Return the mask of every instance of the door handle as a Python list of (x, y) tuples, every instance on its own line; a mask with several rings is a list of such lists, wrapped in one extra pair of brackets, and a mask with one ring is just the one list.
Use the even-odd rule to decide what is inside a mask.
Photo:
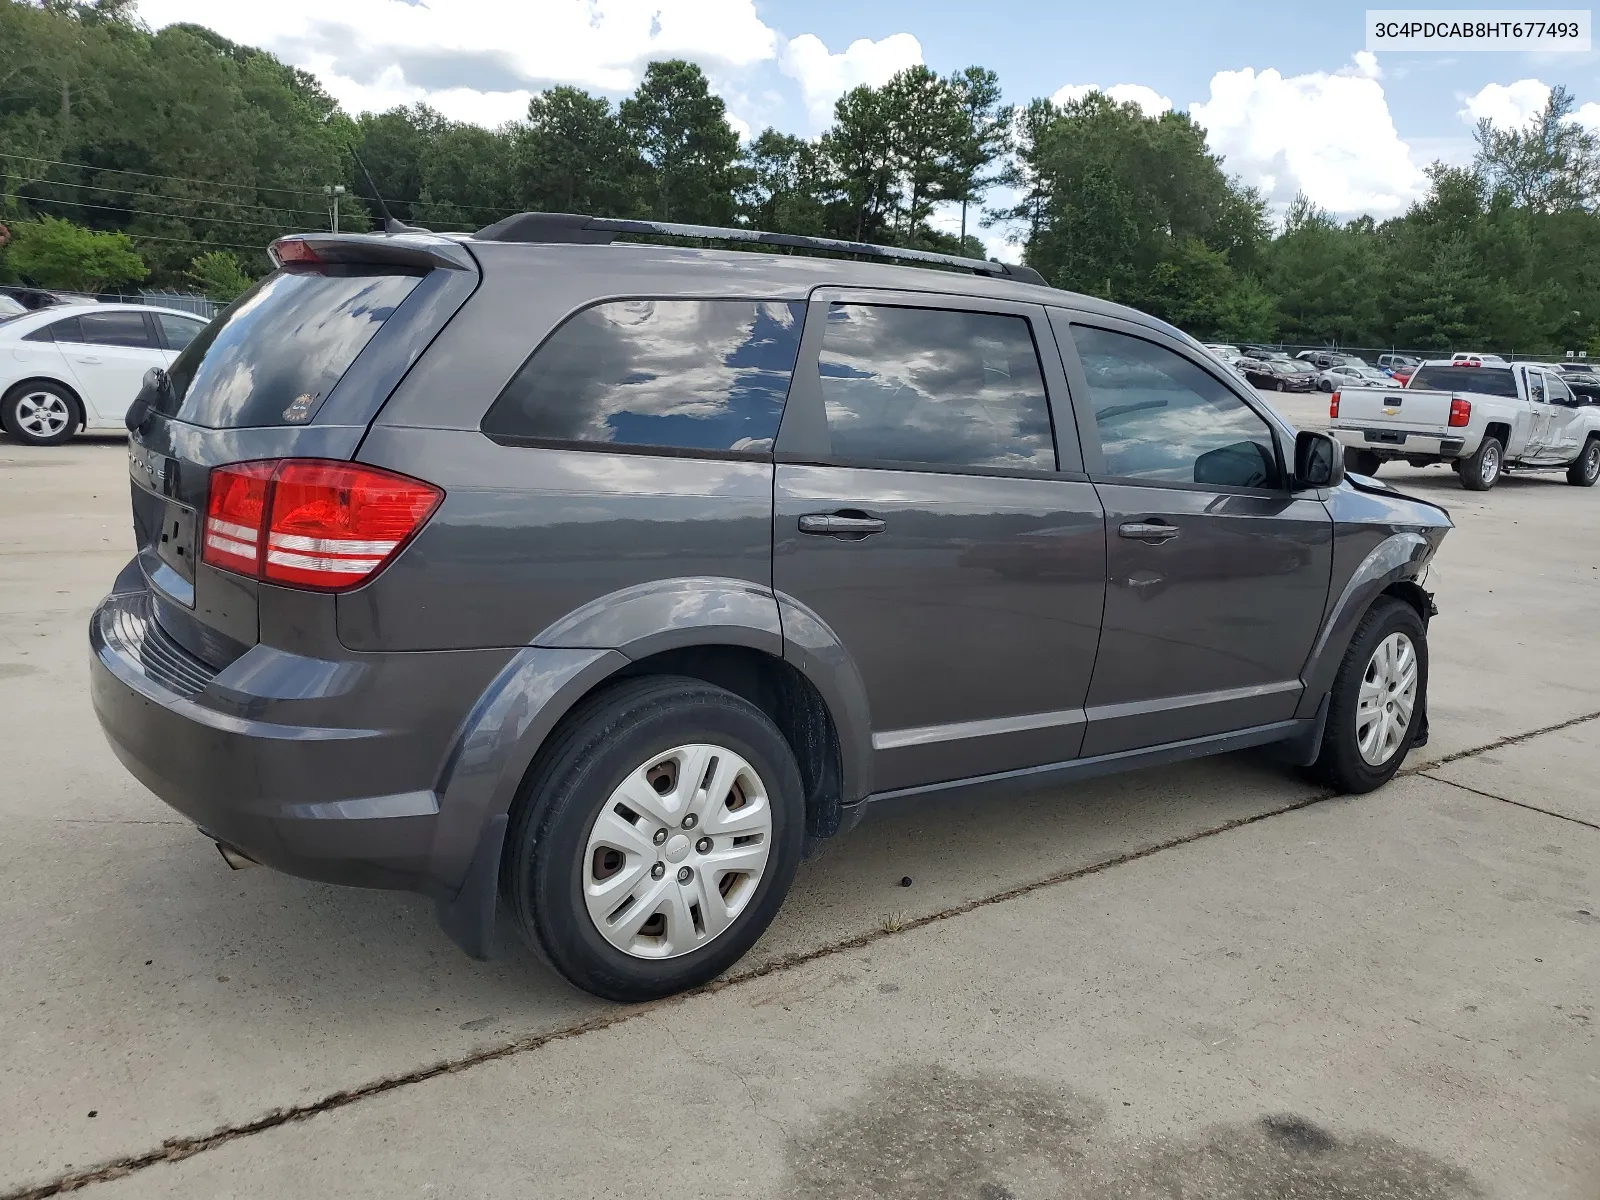
[(887, 525), (884, 520), (872, 517), (840, 514), (807, 514), (799, 517), (799, 529), (802, 533), (828, 536), (851, 535), (862, 537), (883, 531)]
[(1150, 544), (1160, 544), (1178, 537), (1181, 529), (1169, 524), (1149, 522), (1128, 522), (1119, 526), (1119, 535), (1125, 538), (1144, 541)]
[(102, 360), (98, 357), (90, 356), (75, 356), (75, 361), (82, 364), (99, 364)]

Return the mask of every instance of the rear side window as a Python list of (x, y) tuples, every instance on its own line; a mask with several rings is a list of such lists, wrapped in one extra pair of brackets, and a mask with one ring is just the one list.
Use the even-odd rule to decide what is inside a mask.
[(366, 345), (420, 281), (420, 275), (327, 267), (317, 271), (285, 270), (269, 275), (232, 303), (194, 338), (169, 368), (170, 385), (152, 407), (185, 422), (215, 428), (301, 424), (309, 420)]
[(523, 365), (483, 419), (482, 430), (492, 438), (515, 444), (586, 443), (690, 452), (771, 454), (797, 357), (805, 304), (740, 300), (628, 300), (597, 304), (568, 319)]
[(1039, 361), (1028, 321), (1019, 316), (923, 308), (831, 303), (819, 360), (820, 383), (833, 457), (939, 467), (1055, 470), (1057, 465), (1049, 410)]
[(155, 348), (156, 344), (146, 325), (143, 314), (127, 312), (111, 312), (107, 313), (83, 313), (79, 319), (84, 341), (95, 345), (137, 348)]
[(43, 326), (25, 335), (23, 340), (47, 342), (52, 341), (71, 343), (80, 343), (84, 341), (77, 317), (69, 317)]
[(1419, 368), (1408, 383), (1408, 388), (1418, 390), (1466, 391), (1515, 399), (1517, 394), (1515, 381), (1510, 368), (1434, 365)]

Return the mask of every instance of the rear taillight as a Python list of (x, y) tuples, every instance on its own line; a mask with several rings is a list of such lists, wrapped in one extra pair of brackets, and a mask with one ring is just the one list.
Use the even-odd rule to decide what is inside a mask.
[(1330, 398), (1330, 403), (1329, 412), (1330, 418), (1338, 418), (1340, 407), (1340, 391), (1334, 391)]
[(213, 470), (202, 547), (202, 561), (219, 568), (294, 587), (328, 591), (345, 591), (365, 583), (389, 563), (422, 527), (442, 499), (444, 492), (431, 484), (361, 464), (309, 459), (283, 459), (235, 464)]
[(1448, 427), (1464, 427), (1469, 424), (1471, 416), (1471, 402), (1461, 398), (1451, 398), (1448, 422)]

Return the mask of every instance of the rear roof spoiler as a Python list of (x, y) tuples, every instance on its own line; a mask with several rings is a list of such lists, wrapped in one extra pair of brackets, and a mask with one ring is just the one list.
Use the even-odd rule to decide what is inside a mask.
[(510, 242), (608, 244), (619, 234), (658, 235), (758, 244), (859, 256), (918, 265), (945, 267), (1047, 287), (1048, 283), (1036, 270), (1026, 266), (899, 247), (821, 237), (806, 236), (732, 227), (722, 227), (556, 213), (527, 212), (513, 215), (477, 231), (472, 240)]
[(311, 233), (288, 235), (272, 242), (267, 251), (275, 266), (300, 263), (323, 263), (398, 267), (423, 270), (440, 269), (476, 271), (477, 265), (465, 248), (448, 238), (425, 232), (398, 234), (353, 234)]

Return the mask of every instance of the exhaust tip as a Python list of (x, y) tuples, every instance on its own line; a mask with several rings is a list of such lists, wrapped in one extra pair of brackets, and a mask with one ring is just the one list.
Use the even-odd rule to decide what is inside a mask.
[(230, 845), (219, 840), (215, 843), (221, 855), (232, 870), (240, 870), (261, 865), (256, 860)]

